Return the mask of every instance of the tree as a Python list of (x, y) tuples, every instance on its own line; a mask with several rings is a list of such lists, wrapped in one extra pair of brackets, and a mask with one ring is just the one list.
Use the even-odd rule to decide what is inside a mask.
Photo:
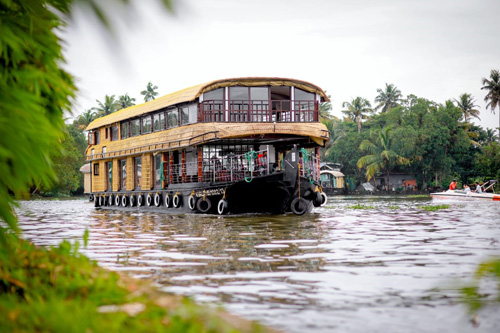
[(358, 133), (362, 132), (361, 131), (361, 121), (368, 118), (368, 113), (372, 113), (373, 111), (370, 103), (367, 99), (359, 97), (355, 97), (351, 102), (345, 102), (341, 105), (348, 110), (342, 110), (342, 112), (348, 116), (352, 121), (355, 121), (358, 127)]
[(319, 107), (319, 117), (321, 121), (325, 120), (329, 120), (332, 119), (332, 115), (330, 113), (331, 109), (332, 111), (331, 99), (331, 95), (328, 95), (328, 99), (331, 101), (321, 103)]
[(363, 140), (358, 148), (367, 154), (359, 159), (357, 163), (358, 168), (366, 167), (366, 175), (368, 182), (377, 173), (385, 169), (387, 178), (386, 182), (386, 186), (389, 186), (390, 174), (391, 167), (398, 165), (405, 165), (410, 163), (410, 160), (400, 155), (393, 150), (393, 144), (392, 131), (390, 127), (386, 127), (379, 132), (375, 140), (371, 141), (367, 140)]
[(382, 107), (382, 113), (390, 111), (391, 108), (398, 106), (401, 101), (402, 96), (401, 92), (397, 87), (392, 84), (387, 84), (386, 82), (385, 86), (385, 90), (377, 89), (378, 95), (375, 99), (375, 103), (380, 103), (376, 106), (375, 111)]
[[(53, 182), (54, 176), (50, 152), (61, 148), (61, 142), (65, 136), (64, 131), (63, 110), (69, 110), (70, 100), (74, 95), (76, 89), (71, 76), (61, 67), (64, 62), (58, 31), (63, 23), (56, 13), (68, 14), (72, 1), (47, 0), (45, 1), (1, 1), (0, 40), (0, 66), (2, 73), (0, 77), (0, 137), (0, 197), (0, 217), (12, 230), (17, 230), (16, 219), (12, 207), (15, 196), (21, 196), (34, 184), (42, 184), (48, 186)], [(0, 241), (3, 237), (3, 227), (0, 227)]]
[(467, 122), (469, 117), (474, 117), (480, 120), (479, 115), (480, 111), (476, 109), (477, 105), (474, 105), (475, 101), (471, 95), (472, 94), (464, 93), (460, 95), (458, 100), (454, 98), (454, 100), (457, 105), (456, 105), (462, 112), (463, 113), (464, 121)]
[(150, 82), (149, 81), (146, 90), (141, 91), (141, 95), (144, 95), (144, 101), (147, 102), (155, 99), (155, 96), (159, 95), (157, 94), (159, 93), (155, 90), (159, 88), (158, 87)]
[(108, 96), (106, 94), (104, 103), (98, 100), (95, 101), (98, 103), (98, 107), (91, 108), (97, 112), (97, 117), (100, 117), (108, 115), (118, 110), (119, 102), (115, 100), (115, 95)]
[(123, 109), (131, 106), (135, 105), (135, 98), (132, 98), (127, 94), (119, 96), (118, 102), (118, 106), (117, 110)]
[[(491, 110), (495, 114), (495, 108), (498, 108), (500, 110), (500, 70), (491, 70), (490, 79), (483, 78), (482, 81), (483, 87), (480, 89), (488, 91), (484, 99), (485, 102), (487, 102), (486, 108)], [(499, 112), (499, 132), (500, 130), (500, 111)], [(500, 131), (499, 136), (500, 138)]]
[(80, 115), (78, 117), (75, 121), (75, 125), (79, 127), (82, 130), (86, 128), (93, 120), (97, 118), (96, 113), (91, 110), (93, 109), (90, 109), (85, 111)]

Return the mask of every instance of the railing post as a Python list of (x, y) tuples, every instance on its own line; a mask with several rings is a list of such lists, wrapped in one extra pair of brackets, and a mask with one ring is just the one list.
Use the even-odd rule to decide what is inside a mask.
[(267, 158), (266, 156), (267, 171), (267, 175), (271, 174), (270, 173), (269, 163), (270, 159), (269, 149), (269, 145), (266, 145), (266, 154)]

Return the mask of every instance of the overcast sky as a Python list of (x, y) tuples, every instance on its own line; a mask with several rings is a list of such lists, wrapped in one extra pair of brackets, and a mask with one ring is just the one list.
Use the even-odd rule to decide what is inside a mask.
[(115, 37), (110, 39), (97, 20), (83, 10), (77, 10), (64, 35), (67, 70), (77, 78), (77, 86), (80, 90), (74, 109), (76, 115), (96, 105), (96, 99), (103, 101), (106, 94), (118, 96), (127, 93), (139, 103), (143, 102), (141, 92), (149, 81), (158, 86), (160, 96), (191, 86), (217, 79), (253, 76), (274, 76), (304, 80), (320, 86), (332, 96), (333, 115), (341, 116), (342, 103), (358, 96), (366, 98), (373, 103), (377, 88), (383, 88), (387, 82), (395, 84), (405, 96), (412, 94), (440, 103), (466, 92), (474, 96), (481, 112), (481, 127), (498, 128), (499, 117), (485, 108), (481, 79), (489, 76), (491, 69), (500, 69), (500, 1), (494, 0), (254, 0), (177, 0), (175, 15), (169, 14), (154, 0), (141, 0), (134, 3), (127, 11), (114, 7), (109, 10), (114, 19)]

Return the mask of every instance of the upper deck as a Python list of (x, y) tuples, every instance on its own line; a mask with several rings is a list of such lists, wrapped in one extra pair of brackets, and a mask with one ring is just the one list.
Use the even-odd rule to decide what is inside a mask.
[[(129, 149), (141, 144), (154, 144), (162, 142), (175, 142), (174, 145), (162, 146), (167, 149), (181, 146), (178, 140), (185, 140), (187, 144), (198, 144), (206, 138), (230, 138), (239, 136), (271, 133), (276, 134), (293, 134), (309, 136), (318, 141), (328, 139), (324, 126), (319, 123), (319, 104), (329, 99), (322, 89), (308, 82), (292, 79), (260, 78), (241, 78), (218, 80), (188, 88), (159, 98), (143, 104), (130, 107), (93, 121), (86, 129), (89, 133), (89, 147), (107, 145), (108, 150)], [(219, 135), (205, 135), (213, 132), (217, 127)], [(297, 127), (297, 123), (303, 123), (303, 130)], [(242, 126), (234, 127), (237, 123)]]

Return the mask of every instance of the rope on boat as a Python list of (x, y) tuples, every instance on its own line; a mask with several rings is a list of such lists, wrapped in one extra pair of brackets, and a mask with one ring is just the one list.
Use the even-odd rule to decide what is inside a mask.
[(311, 173), (308, 162), (308, 153), (306, 149), (305, 148), (301, 148), (302, 157), (303, 159), (304, 169), (307, 170), (307, 178), (308, 178), (310, 183), (313, 184), (314, 182), (311, 176)]
[(247, 160), (249, 164), (250, 177), (245, 176), (245, 180), (248, 184), (249, 183), (253, 180), (253, 160), (255, 160), (258, 156), (257, 152), (252, 150), (249, 151), (245, 153), (245, 157)]

